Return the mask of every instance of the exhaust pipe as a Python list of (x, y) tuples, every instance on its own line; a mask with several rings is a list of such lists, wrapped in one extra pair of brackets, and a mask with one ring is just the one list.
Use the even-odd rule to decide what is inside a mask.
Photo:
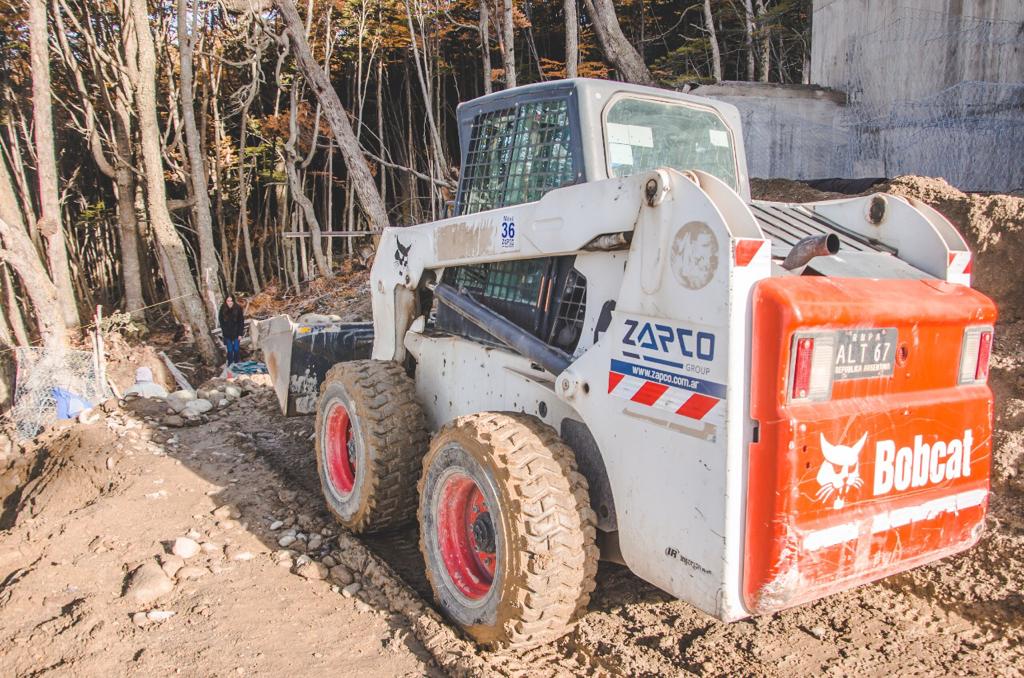
[(810, 236), (802, 239), (794, 245), (781, 265), (785, 270), (793, 270), (805, 266), (815, 257), (834, 255), (840, 250), (840, 240), (835, 233), (824, 235)]
[(451, 308), (458, 314), (515, 351), (555, 375), (561, 374), (571, 363), (573, 359), (566, 353), (547, 344), (466, 294), (445, 283), (438, 283), (431, 288), (440, 302)]

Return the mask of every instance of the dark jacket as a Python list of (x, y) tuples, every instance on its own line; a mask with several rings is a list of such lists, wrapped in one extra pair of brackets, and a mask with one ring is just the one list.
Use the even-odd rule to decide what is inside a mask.
[(244, 314), (243, 310), (239, 304), (235, 303), (232, 307), (222, 304), (219, 313), (219, 322), (225, 340), (235, 339), (240, 337), (244, 332)]

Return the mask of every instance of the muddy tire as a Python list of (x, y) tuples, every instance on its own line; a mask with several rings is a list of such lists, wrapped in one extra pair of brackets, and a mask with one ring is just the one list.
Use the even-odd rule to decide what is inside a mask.
[(573, 452), (552, 429), (533, 417), (510, 413), (483, 413), (458, 418), (436, 435), (423, 462), (419, 504), (420, 546), (426, 565), (426, 572), (439, 606), (477, 642), (487, 647), (531, 648), (564, 635), (587, 608), (597, 569), (596, 517), (590, 506), (587, 482), (577, 469)]
[(384, 531), (411, 522), (415, 517), (417, 501), (417, 484), (428, 439), (425, 417), (416, 399), (414, 383), (397, 363), (386, 361), (361, 360), (337, 364), (329, 370), (322, 385), (316, 416), (316, 459), (324, 496), (328, 506), (339, 522), (356, 533)]

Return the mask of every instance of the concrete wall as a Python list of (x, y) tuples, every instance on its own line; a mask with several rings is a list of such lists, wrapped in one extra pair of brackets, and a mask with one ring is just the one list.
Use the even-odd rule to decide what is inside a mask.
[(699, 87), (694, 93), (719, 98), (737, 106), (742, 116), (750, 176), (800, 179), (881, 177), (908, 174), (942, 176), (960, 189), (1003, 192), (1024, 191), (1024, 0), (814, 0), (811, 72), (813, 86), (785, 86), (756, 83), (727, 83)]
[(811, 83), (844, 91), (853, 105), (884, 106), (896, 101), (916, 101), (960, 84), (973, 81), (1019, 85), (1024, 79), (1024, 3), (1020, 0), (814, 0), (812, 26)]
[(848, 154), (837, 165), (850, 168), (853, 176), (891, 176), (908, 173), (942, 176), (962, 189), (1008, 191), (1024, 189), (1024, 6), (1021, 0), (814, 0), (811, 70), (811, 82), (845, 92), (850, 103), (836, 124), (849, 132)]
[(843, 166), (837, 159), (848, 156), (848, 134), (841, 128), (845, 99), (843, 93), (818, 87), (741, 82), (726, 82), (698, 87), (693, 93), (725, 101), (739, 108), (743, 125), (748, 171), (751, 177), (784, 177), (794, 179), (811, 179), (849, 175), (852, 168)]

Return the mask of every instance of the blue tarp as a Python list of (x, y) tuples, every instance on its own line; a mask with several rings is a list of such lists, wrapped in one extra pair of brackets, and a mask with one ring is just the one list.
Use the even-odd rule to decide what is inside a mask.
[(56, 404), (57, 415), (60, 420), (68, 419), (76, 417), (81, 412), (92, 407), (92, 404), (83, 398), (62, 388), (54, 387), (51, 391)]

